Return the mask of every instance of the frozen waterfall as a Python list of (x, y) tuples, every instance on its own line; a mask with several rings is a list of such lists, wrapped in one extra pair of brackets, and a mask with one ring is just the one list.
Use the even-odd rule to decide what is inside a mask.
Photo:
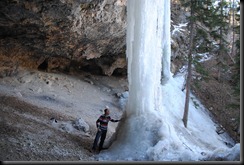
[[(181, 90), (181, 85), (182, 79), (173, 79), (170, 70), (170, 2), (169, 0), (127, 0), (127, 50), (128, 68), (129, 96), (126, 108), (126, 116), (125, 120), (120, 122), (116, 132), (116, 139), (108, 150), (102, 151), (98, 156), (99, 161), (195, 161), (207, 159), (214, 155), (225, 154), (233, 159), (240, 151), (240, 146), (236, 145), (232, 148), (228, 148), (224, 142), (227, 141), (224, 137), (220, 137), (215, 131), (215, 125), (205, 112), (203, 106), (196, 110), (192, 102), (190, 104), (189, 109), (188, 129), (185, 128), (182, 121), (184, 106), (185, 94)], [(230, 153), (238, 153), (232, 155)]]

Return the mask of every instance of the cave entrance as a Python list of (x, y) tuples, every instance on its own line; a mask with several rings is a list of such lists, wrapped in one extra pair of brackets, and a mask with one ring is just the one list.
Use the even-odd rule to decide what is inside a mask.
[(38, 70), (41, 71), (47, 71), (48, 67), (48, 60), (46, 59), (38, 66)]

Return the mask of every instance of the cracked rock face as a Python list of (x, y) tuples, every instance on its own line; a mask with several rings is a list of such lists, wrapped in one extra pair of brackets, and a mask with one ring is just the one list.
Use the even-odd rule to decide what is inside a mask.
[(115, 73), (126, 73), (125, 46), (126, 12), (126, 0), (54, 0), (50, 1), (42, 0), (0, 0), (0, 58), (1, 62), (0, 73), (2, 76), (9, 75), (8, 71), (16, 73), (16, 66), (51, 71), (68, 71), (72, 68), (81, 69), (100, 74), (111, 75)]

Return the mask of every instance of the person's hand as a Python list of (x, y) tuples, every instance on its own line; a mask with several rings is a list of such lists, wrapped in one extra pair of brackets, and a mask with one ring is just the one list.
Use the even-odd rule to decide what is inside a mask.
[(117, 121), (123, 121), (125, 119), (123, 118), (122, 118)]
[(102, 130), (99, 128), (96, 129), (100, 132)]

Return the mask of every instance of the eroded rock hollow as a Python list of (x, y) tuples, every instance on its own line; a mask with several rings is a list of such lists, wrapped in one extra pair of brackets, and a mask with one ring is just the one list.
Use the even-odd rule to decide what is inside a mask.
[(57, 71), (70, 71), (71, 69), (86, 70), (95, 73), (107, 75), (118, 74), (126, 74), (125, 43), (126, 15), (126, 0), (55, 0), (51, 1), (41, 0), (0, 0), (0, 77), (15, 75), (18, 71), (18, 67), (22, 67), (42, 70), (50, 72)]

